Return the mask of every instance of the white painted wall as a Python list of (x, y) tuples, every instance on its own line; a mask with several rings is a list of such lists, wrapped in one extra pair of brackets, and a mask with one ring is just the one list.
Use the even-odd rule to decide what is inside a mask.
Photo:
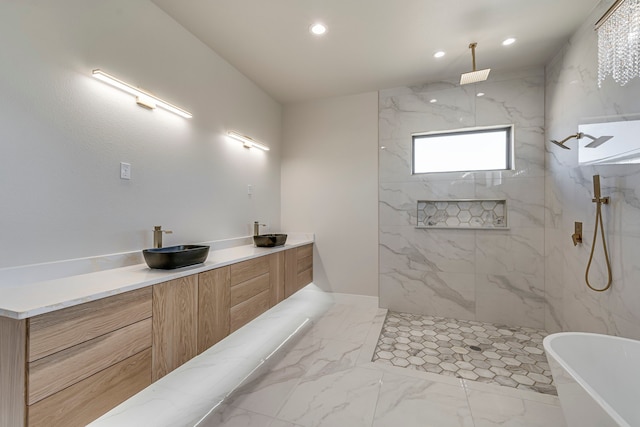
[(284, 106), (283, 115), (282, 198), (282, 228), (291, 231), (312, 231), (317, 234), (314, 255), (314, 283), (328, 291), (378, 296), (377, 207), (377, 158), (378, 96), (376, 92), (341, 97)]
[[(280, 230), (280, 164), (281, 106), (149, 1), (109, 0), (62, 0), (54, 1), (5, 1), (0, 4), (0, 196), (0, 267), (135, 250), (151, 246), (153, 225), (161, 225), (175, 233), (165, 237), (165, 245), (222, 239), (250, 234), (250, 223), (257, 219), (270, 224), (273, 231)], [(149, 111), (137, 106), (132, 97), (90, 77), (93, 68), (99, 68), (155, 93), (195, 114), (189, 121), (161, 110)], [(272, 149), (269, 153), (246, 149), (224, 136), (226, 129), (236, 129), (268, 144)], [(133, 179), (125, 182), (119, 178), (119, 162), (131, 162)], [(247, 196), (247, 184), (254, 185), (254, 197)]]

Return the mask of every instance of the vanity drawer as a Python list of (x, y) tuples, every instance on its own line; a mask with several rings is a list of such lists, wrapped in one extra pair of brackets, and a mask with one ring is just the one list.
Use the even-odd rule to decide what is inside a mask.
[(86, 303), (30, 318), (28, 324), (28, 361), (31, 362), (121, 328), (151, 317), (152, 313), (152, 290), (150, 286), (141, 289)]
[(259, 294), (235, 306), (230, 308), (230, 330), (232, 333), (270, 308), (270, 291), (267, 289)]
[(264, 291), (269, 289), (270, 285), (270, 274), (267, 273), (231, 287), (230, 294), (231, 307), (243, 302)]
[(117, 363), (28, 407), (28, 427), (65, 427), (84, 426), (102, 415), (151, 384), (151, 349), (149, 348)]
[(270, 265), (268, 256), (264, 256), (257, 258), (230, 265), (230, 283), (231, 287), (269, 272), (269, 267)]
[(151, 332), (152, 322), (149, 318), (53, 354), (28, 364), (28, 372), (27, 377), (28, 391), (27, 404), (31, 405), (129, 357), (151, 347)]
[(297, 255), (299, 259), (302, 258), (309, 257), (313, 255), (313, 247), (312, 243), (307, 245), (303, 246), (297, 248)]

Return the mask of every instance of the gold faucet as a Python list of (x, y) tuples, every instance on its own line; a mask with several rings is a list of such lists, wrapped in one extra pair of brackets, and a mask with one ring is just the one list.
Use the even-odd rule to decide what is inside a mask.
[(154, 238), (153, 245), (154, 248), (162, 248), (162, 233), (171, 234), (172, 234), (172, 230), (162, 230), (162, 226), (154, 226), (153, 234)]
[(258, 236), (260, 234), (259, 231), (260, 226), (266, 226), (266, 224), (261, 224), (257, 221), (255, 221), (253, 226), (254, 228), (254, 236)]

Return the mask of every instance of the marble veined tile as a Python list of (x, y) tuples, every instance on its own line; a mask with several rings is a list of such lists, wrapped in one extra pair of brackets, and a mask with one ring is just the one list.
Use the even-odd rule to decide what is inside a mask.
[(298, 424), (291, 423), (286, 421), (275, 419), (270, 425), (269, 423), (269, 427), (305, 427)]
[(566, 425), (560, 406), (549, 404), (491, 393), (486, 391), (468, 390), (468, 399), (475, 427), (502, 427), (506, 426), (515, 427), (565, 427)]
[(544, 327), (545, 300), (544, 293), (544, 278), (534, 275), (526, 275), (514, 273), (505, 275), (477, 275), (476, 280), (476, 320), (487, 322), (518, 326), (522, 326), (540, 329)]
[(321, 426), (331, 426), (368, 427), (372, 423), (383, 373), (375, 370), (356, 367), (352, 369), (329, 375), (305, 378), (300, 383), (294, 390), (291, 396), (277, 415), (278, 419), (288, 421), (308, 427)]
[(309, 332), (316, 338), (334, 339), (336, 340), (349, 341), (361, 344), (363, 338), (368, 332), (371, 325), (371, 319), (377, 314), (378, 308), (374, 306), (355, 306), (343, 304), (337, 304), (330, 308), (326, 315), (314, 324)]
[(543, 276), (544, 270), (544, 232), (542, 228), (513, 228), (507, 231), (491, 230), (476, 234), (476, 273), (481, 274), (509, 274), (513, 273)]
[(233, 406), (270, 416), (275, 416), (295, 386), (317, 359), (322, 347), (320, 342), (309, 335), (301, 338), (283, 357), (276, 356), (274, 362), (265, 373), (236, 390), (227, 398), (226, 402)]
[(379, 397), (373, 424), (373, 427), (474, 427), (467, 401), (464, 388), (460, 385), (456, 386), (443, 383), (405, 377), (388, 373), (384, 373)]
[(346, 341), (324, 339), (320, 341), (320, 350), (315, 358), (315, 362), (306, 373), (306, 377), (310, 376), (327, 375), (353, 368), (356, 364), (359, 358), (360, 352), (362, 348), (362, 343), (357, 343)]
[(425, 272), (414, 270), (383, 270), (380, 275), (380, 303), (381, 307), (396, 311), (464, 319), (475, 319), (475, 274), (431, 272)]
[(198, 424), (198, 427), (270, 427), (275, 420), (273, 418), (258, 414), (239, 408), (232, 407), (228, 405), (223, 404)]
[(386, 267), (401, 270), (411, 270), (437, 272), (475, 273), (475, 249), (476, 233), (472, 230), (451, 230), (423, 229), (417, 230), (413, 227), (381, 227), (379, 235), (380, 263)]

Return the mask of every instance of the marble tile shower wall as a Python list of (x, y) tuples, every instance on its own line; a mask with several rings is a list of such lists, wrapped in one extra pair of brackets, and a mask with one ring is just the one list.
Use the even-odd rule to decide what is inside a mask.
[[(495, 75), (487, 82), (460, 87), (455, 81), (384, 90), (379, 93), (379, 213), (380, 303), (382, 307), (397, 311), (540, 328), (544, 327), (545, 304), (544, 291), (544, 118), (544, 69), (534, 69), (506, 75)], [(503, 172), (475, 172), (411, 175), (411, 133), (511, 123), (515, 124), (515, 170)], [(417, 200), (448, 200), (453, 199), (507, 199), (509, 230), (457, 230), (417, 229)], [(485, 92), (483, 97), (476, 97), (478, 92)]]
[[(545, 194), (547, 211), (545, 235), (546, 247), (546, 295), (548, 302), (545, 329), (550, 332), (565, 330), (588, 331), (640, 339), (640, 257), (636, 254), (640, 243), (640, 165), (579, 166), (576, 145), (572, 141), (569, 152), (546, 143), (546, 161), (547, 173)], [(636, 78), (622, 88), (608, 78), (599, 89), (597, 85), (597, 38), (592, 26), (614, 1), (603, 1), (546, 68), (545, 113), (546, 140), (561, 138), (576, 132), (579, 124), (598, 118), (638, 119), (640, 115), (640, 79)], [(595, 206), (591, 201), (593, 193), (592, 178), (594, 174), (601, 174), (602, 195), (611, 196), (611, 203), (603, 208), (604, 224), (613, 267), (613, 284), (611, 289), (603, 293), (596, 293), (586, 288), (584, 274), (592, 244), (595, 215)], [(598, 286), (607, 282), (602, 259), (602, 248), (598, 242), (595, 249), (595, 265), (590, 276), (592, 282)], [(570, 239), (574, 221), (582, 221), (584, 225), (584, 244), (574, 247)]]

